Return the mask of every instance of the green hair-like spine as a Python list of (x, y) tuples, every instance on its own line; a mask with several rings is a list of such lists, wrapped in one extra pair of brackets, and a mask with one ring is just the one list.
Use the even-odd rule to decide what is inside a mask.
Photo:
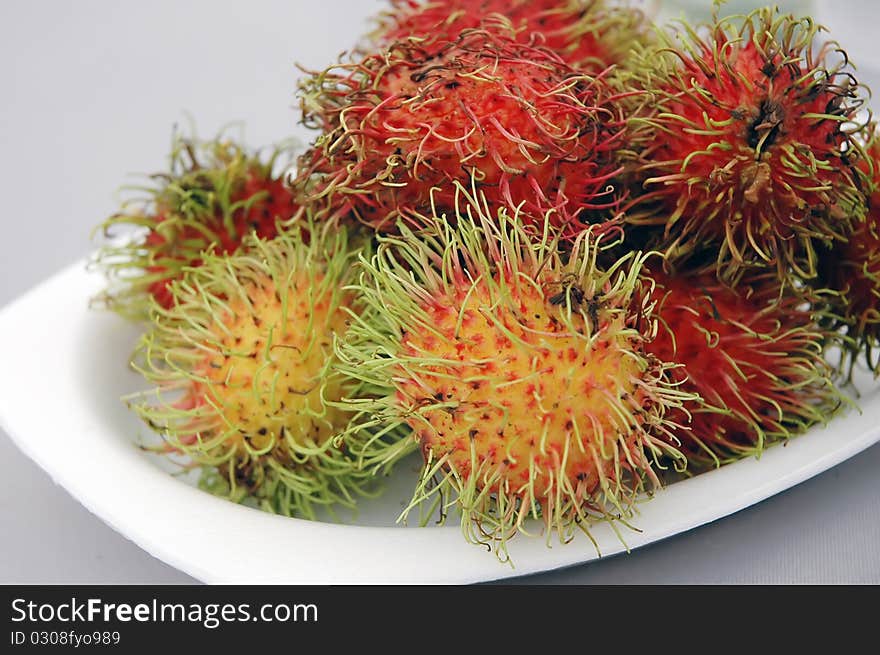
[[(501, 559), (507, 558), (507, 541), (518, 532), (528, 533), (527, 518), (544, 518), (548, 542), (554, 532), (565, 543), (580, 529), (589, 536), (589, 524), (597, 519), (627, 520), (639, 495), (661, 484), (655, 469), (667, 455), (684, 467), (683, 457), (670, 444), (673, 439), (665, 411), (694, 397), (677, 389), (668, 374), (672, 366), (645, 356), (642, 345), (657, 328), (639, 274), (645, 254), (630, 253), (605, 270), (598, 270), (596, 259), (603, 246), (588, 231), (576, 240), (567, 256), (561, 255), (558, 238), (548, 223), (530, 230), (502, 207), (493, 218), (488, 207), (458, 185), (459, 208), (452, 223), (436, 213), (423, 217), (426, 228), (416, 232), (401, 224), (399, 236), (380, 236), (376, 255), (360, 258), (363, 269), (358, 287), (366, 308), (339, 345), (340, 369), (376, 389), (385, 388), (385, 394), (350, 401), (359, 413), (352, 422), (354, 429), (417, 423), (431, 428), (425, 414), (439, 409), (456, 412), (458, 400), (427, 398), (410, 406), (401, 404), (396, 395), (396, 380), (401, 376), (420, 381), (432, 367), (446, 367), (450, 377), (464, 362), (430, 355), (404, 357), (401, 346), (405, 333), (420, 329), (442, 338), (425, 309), (427, 303), (448, 301), (463, 284), (468, 295), (480, 286), (488, 287), (493, 303), (480, 311), (490, 321), (500, 305), (513, 309), (519, 288), (541, 288), (546, 308), (565, 326), (564, 335), (578, 338), (586, 351), (603, 338), (594, 322), (604, 325), (616, 320), (632, 347), (625, 355), (634, 359), (642, 376), (632, 380), (634, 395), (641, 393), (650, 403), (624, 398), (609, 401), (624, 433), (605, 442), (597, 435), (591, 445), (571, 439), (566, 448), (595, 448), (612, 462), (613, 475), (602, 477), (600, 490), (588, 498), (578, 498), (571, 480), (559, 479), (546, 499), (535, 497), (533, 483), (517, 489), (499, 477), (499, 471), (481, 469), (472, 451), (472, 474), (464, 478), (448, 465), (447, 457), (426, 451), (422, 476), (402, 520), (417, 506), (429, 517), (439, 503), (443, 519), (451, 505), (460, 509), (462, 530), (467, 541), (491, 547)], [(589, 419), (584, 419), (582, 434), (588, 434)], [(425, 513), (425, 504), (433, 502), (435, 507)], [(579, 331), (574, 322), (588, 327)]]

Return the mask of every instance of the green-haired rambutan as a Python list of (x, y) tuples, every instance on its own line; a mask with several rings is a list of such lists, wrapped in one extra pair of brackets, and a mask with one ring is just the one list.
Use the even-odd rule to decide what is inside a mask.
[(680, 255), (714, 243), (722, 277), (729, 278), (742, 266), (752, 263), (795, 267), (803, 278), (815, 277), (815, 241), (827, 243), (845, 240), (866, 212), (856, 167), (860, 152), (854, 136), (863, 127), (856, 117), (863, 100), (848, 62), (835, 42), (819, 40), (820, 29), (808, 18), (796, 19), (768, 7), (747, 15), (722, 18), (698, 33), (686, 25), (674, 37), (666, 35), (659, 47), (648, 49), (626, 84), (652, 92), (653, 101), (640, 100), (639, 130), (632, 135), (637, 145), (637, 178), (644, 188), (628, 218), (634, 223), (661, 226), (666, 253)]
[(843, 399), (831, 382), (831, 368), (823, 357), (827, 333), (817, 325), (812, 307), (818, 302), (807, 289), (781, 284), (773, 269), (765, 269), (744, 274), (735, 288), (720, 283), (714, 271), (669, 276), (659, 272), (652, 276), (656, 283), (652, 298), (657, 302), (656, 313), (660, 326), (656, 337), (645, 349), (659, 359), (682, 365), (670, 373), (683, 389), (701, 397), (672, 412), (688, 411), (693, 418), (688, 430), (674, 433), (690, 461), (719, 464), (748, 455), (758, 455), (768, 443), (789, 438), (815, 424), (827, 421)]
[(389, 44), (410, 38), (428, 41), (439, 39), (453, 40), (464, 29), (481, 28), (512, 35), (522, 43), (545, 46), (558, 54), (576, 69), (595, 74), (624, 61), (635, 43), (647, 40), (649, 32), (645, 15), (636, 7), (611, 3), (603, 0), (489, 0), (391, 0), (391, 9), (381, 15), (380, 27), (375, 36), (380, 43)]
[(302, 83), (301, 94), (305, 122), (324, 131), (314, 146), (299, 159), (299, 176), (292, 184), (303, 192), (305, 202), (329, 204), (335, 214), (350, 216), (381, 231), (393, 229), (398, 218), (415, 221), (433, 205), (445, 210), (453, 210), (455, 181), (470, 185), (472, 176), (492, 207), (520, 206), (524, 217), (540, 222), (549, 211), (554, 225), (565, 225), (572, 233), (584, 229), (583, 221), (601, 221), (613, 216), (618, 199), (610, 181), (618, 169), (613, 154), (621, 139), (623, 121), (604, 77), (582, 75), (549, 50), (523, 44), (487, 31), (469, 30), (453, 41), (432, 43), (427, 49), (412, 40), (398, 42), (378, 54), (316, 74)]
[(111, 286), (99, 301), (127, 317), (145, 319), (151, 296), (163, 307), (169, 308), (173, 299), (168, 285), (181, 277), (185, 268), (198, 264), (205, 253), (229, 254), (238, 251), (246, 237), (252, 234), (265, 239), (274, 237), (278, 231), (278, 223), (290, 220), (298, 211), (291, 192), (285, 186), (282, 169), (292, 162), (292, 154), (287, 147), (276, 147), (264, 157), (226, 138), (203, 142), (177, 137), (174, 142), (168, 172), (151, 176), (156, 183), (141, 197), (128, 201), (120, 212), (101, 225), (106, 234), (122, 226), (136, 229), (121, 245), (107, 245), (99, 251), (96, 264), (108, 274)]
[(311, 518), (318, 506), (352, 505), (358, 495), (371, 492), (375, 472), (361, 467), (358, 459), (369, 454), (365, 448), (366, 432), (343, 437), (350, 416), (333, 403), (348, 395), (357, 383), (337, 371), (332, 341), (346, 333), (351, 314), (359, 308), (356, 296), (344, 288), (351, 280), (354, 255), (346, 228), (337, 228), (331, 236), (299, 224), (271, 242), (249, 236), (248, 252), (230, 256), (205, 255), (202, 263), (168, 286), (172, 301), (167, 309), (154, 299), (151, 331), (143, 337), (133, 363), (155, 387), (127, 398), (138, 415), (163, 436), (168, 453), (186, 455), (194, 465), (206, 467), (203, 482), (214, 491), (237, 501), (248, 499), (273, 512)]
[(507, 542), (515, 533), (529, 531), (527, 519), (542, 517), (549, 540), (554, 533), (566, 541), (597, 518), (627, 519), (639, 493), (659, 484), (657, 465), (664, 455), (677, 456), (670, 444), (669, 411), (691, 398), (668, 381), (668, 365), (644, 352), (655, 326), (638, 278), (643, 255), (632, 252), (604, 271), (595, 265), (601, 242), (588, 230), (573, 242), (571, 251), (563, 258), (548, 223), (530, 228), (503, 209), (491, 216), (487, 204), (462, 195), (459, 215), (449, 223), (445, 217), (423, 217), (424, 230), (414, 231), (401, 224), (399, 236), (380, 237), (376, 256), (363, 263), (364, 312), (340, 347), (341, 370), (387, 388), (384, 397), (359, 401), (360, 417), (353, 424), (408, 424), (424, 455), (424, 470), (408, 512), (430, 498), (441, 503), (443, 517), (452, 506), (460, 511), (462, 528), (468, 541), (490, 545), (502, 559), (507, 556)]

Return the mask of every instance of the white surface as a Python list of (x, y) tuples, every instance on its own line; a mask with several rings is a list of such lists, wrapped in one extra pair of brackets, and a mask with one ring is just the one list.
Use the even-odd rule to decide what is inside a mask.
[[(0, 106), (0, 191), (4, 200), (0, 264), (0, 305), (89, 251), (88, 231), (117, 205), (112, 190), (131, 179), (125, 173), (162, 169), (173, 122), (182, 122), (184, 109), (197, 117), (201, 134), (209, 134), (230, 119), (245, 121), (248, 138), (256, 145), (296, 133), (292, 91), (296, 59), (318, 67), (331, 60), (362, 29), (361, 17), (377, 2), (332, 0), (321, 5), (289, 0), (244, 2), (36, 2), (8, 0), (0, 4), (0, 83), (4, 99)], [(795, 488), (727, 519), (624, 556), (519, 580), (536, 583), (880, 582), (880, 445), (875, 447)], [(192, 578), (158, 562), (82, 508), (1, 436), (0, 473), (7, 489), (0, 499), (0, 582), (187, 582)], [(41, 381), (28, 395), (43, 400), (33, 422), (64, 411), (53, 403), (52, 387), (59, 370), (41, 343), (29, 355), (29, 364)], [(47, 345), (66, 330), (65, 317), (57, 308)], [(258, 549), (279, 560), (299, 556), (261, 542)], [(87, 369), (80, 381), (84, 390), (98, 386), (98, 371)], [(176, 507), (165, 507), (153, 517), (135, 503), (134, 510), (157, 524)], [(211, 543), (221, 543), (226, 535), (216, 526)], [(0, 358), (0, 377), (8, 364)]]
[[(118, 397), (142, 383), (125, 365), (138, 331), (113, 315), (89, 310), (86, 302), (104, 286), (101, 275), (87, 274), (83, 262), (60, 273), (0, 312), (0, 360), (5, 363), (0, 379), (0, 423), (18, 446), (91, 511), (153, 555), (203, 581), (213, 583), (311, 584), (466, 583), (540, 572), (596, 559), (597, 553), (588, 540), (580, 535), (572, 543), (547, 548), (543, 539), (517, 538), (509, 548), (516, 568), (505, 566), (484, 550), (465, 543), (458, 527), (390, 527), (410, 493), (399, 483), (376, 501), (363, 503), (355, 524), (335, 524), (278, 517), (215, 498), (167, 474), (167, 460), (149, 456), (135, 446), (148, 433), (121, 404)], [(633, 549), (728, 515), (820, 473), (880, 440), (880, 387), (870, 377), (860, 382), (862, 412), (851, 411), (783, 446), (772, 447), (759, 459), (748, 459), (669, 486), (644, 505), (633, 522), (639, 532), (622, 529), (624, 541)], [(624, 545), (606, 523), (591, 529), (603, 556), (620, 552)], [(43, 370), (33, 365), (33, 353), (39, 351), (54, 364), (55, 374), (49, 383)], [(52, 397), (53, 412), (45, 412), (46, 395), (32, 393), (43, 386)], [(266, 544), (289, 557), (266, 557)], [(63, 317), (64, 330), (58, 330), (57, 318)]]

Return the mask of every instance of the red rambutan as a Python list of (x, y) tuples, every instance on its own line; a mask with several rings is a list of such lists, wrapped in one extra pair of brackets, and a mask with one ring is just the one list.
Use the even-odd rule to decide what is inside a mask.
[(604, 0), (429, 0), (423, 3), (416, 0), (391, 0), (392, 9), (382, 14), (376, 37), (380, 43), (389, 44), (409, 38), (428, 40), (440, 38), (452, 40), (464, 29), (481, 28), (513, 35), (519, 42), (547, 47), (557, 53), (567, 62), (579, 70), (596, 73), (625, 60), (634, 43), (648, 39), (647, 21), (643, 13), (634, 7), (610, 4)]
[(641, 203), (629, 217), (633, 223), (664, 226), (666, 252), (679, 254), (720, 242), (717, 258), (723, 278), (750, 262), (794, 267), (804, 278), (815, 277), (814, 239), (826, 243), (846, 239), (865, 211), (856, 166), (860, 151), (853, 136), (861, 127), (855, 118), (862, 100), (849, 63), (834, 42), (818, 43), (819, 29), (809, 18), (796, 19), (768, 7), (745, 16), (721, 19), (699, 34), (688, 26), (677, 34), (678, 45), (667, 35), (665, 45), (644, 52), (643, 66), (634, 67), (630, 82), (653, 94), (654, 101), (641, 103), (643, 115), (635, 120), (643, 127), (637, 174), (646, 192), (636, 199)]
[(382, 53), (314, 75), (302, 84), (302, 106), (306, 122), (323, 130), (314, 147), (300, 158), (298, 178), (293, 182), (308, 202), (326, 202), (336, 215), (349, 215), (379, 230), (392, 230), (398, 217), (409, 220), (431, 211), (432, 204), (442, 210), (454, 209), (454, 182), (475, 183), (492, 206), (520, 207), (524, 215), (541, 220), (548, 211), (555, 225), (567, 224), (574, 233), (583, 228), (583, 221), (606, 221), (618, 201), (610, 181), (618, 171), (613, 154), (623, 135), (623, 119), (604, 78), (581, 75), (548, 50), (525, 45), (484, 31), (470, 30), (454, 41), (424, 51), (415, 41), (398, 42)]
[(236, 252), (248, 235), (272, 239), (278, 232), (278, 223), (290, 220), (298, 210), (291, 192), (285, 185), (282, 171), (275, 171), (280, 157), (292, 159), (291, 152), (277, 147), (266, 160), (230, 140), (220, 139), (204, 142), (177, 138), (172, 149), (170, 172), (151, 176), (156, 183), (146, 197), (127, 202), (123, 210), (101, 225), (105, 233), (120, 226), (140, 228), (138, 232), (119, 246), (106, 246), (100, 250), (95, 263), (108, 274), (112, 287), (98, 300), (112, 309), (133, 318), (145, 318), (151, 296), (164, 308), (170, 308), (172, 301), (169, 283), (181, 277), (185, 268), (199, 264), (204, 253), (229, 254)]
[[(782, 286), (773, 270), (766, 270), (743, 276), (736, 288), (726, 287), (711, 270), (704, 273), (669, 276), (659, 273), (652, 276), (656, 283), (653, 296), (657, 303), (656, 313), (660, 326), (656, 338), (645, 347), (659, 359), (683, 365), (670, 371), (683, 390), (698, 394), (702, 400), (689, 402), (673, 413), (691, 413), (690, 429), (675, 434), (689, 460), (718, 463), (761, 452), (766, 443), (790, 437), (819, 422), (825, 422), (840, 403), (840, 397), (830, 380), (831, 369), (823, 357), (827, 334), (815, 324), (809, 293)], [(674, 422), (685, 423), (684, 415), (673, 418)]]

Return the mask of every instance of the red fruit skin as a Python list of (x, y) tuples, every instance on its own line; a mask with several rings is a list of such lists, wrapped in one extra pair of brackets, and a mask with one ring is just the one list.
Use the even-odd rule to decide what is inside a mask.
[[(652, 217), (642, 222), (664, 225), (668, 239), (685, 252), (711, 242), (722, 243), (719, 263), (733, 262), (733, 270), (748, 262), (806, 266), (799, 258), (812, 249), (811, 238), (829, 243), (845, 239), (865, 211), (855, 166), (859, 153), (851, 134), (841, 128), (845, 119), (854, 121), (861, 101), (848, 68), (827, 63), (836, 44), (817, 45), (811, 23), (799, 24), (764, 10), (750, 16), (740, 27), (728, 20), (716, 24), (709, 38), (688, 41), (668, 68), (641, 83), (651, 88), (658, 101), (649, 109), (655, 130), (641, 153), (641, 176), (645, 192), (638, 200)], [(804, 270), (804, 277), (816, 275), (814, 270)]]
[(621, 63), (626, 57), (633, 42), (646, 39), (647, 22), (643, 14), (635, 8), (610, 6), (602, 0), (435, 0), (424, 2), (413, 0), (391, 0), (392, 9), (384, 15), (384, 20), (377, 34), (377, 40), (385, 45), (409, 38), (453, 40), (462, 30), (480, 28), (512, 34), (519, 43), (540, 45), (552, 50), (577, 69), (587, 72), (598, 73), (611, 65)]
[(867, 351), (869, 366), (875, 371), (880, 371), (880, 362), (874, 352), (880, 339), (880, 138), (876, 132), (866, 148), (866, 158), (859, 163), (865, 186), (869, 193), (868, 208), (864, 221), (858, 224), (849, 239), (835, 244), (832, 249), (824, 251), (820, 259), (820, 281), (839, 295), (830, 303), (831, 322), (836, 329), (844, 328), (847, 337), (843, 345), (847, 356), (842, 363), (842, 367), (851, 366), (861, 351)]
[(328, 201), (335, 214), (350, 215), (378, 230), (392, 231), (398, 217), (417, 223), (433, 208), (453, 211), (457, 203), (454, 180), (479, 191), (493, 210), (498, 207), (518, 207), (537, 224), (551, 211), (551, 223), (578, 234), (588, 220), (603, 221), (614, 215), (619, 199), (611, 181), (619, 171), (613, 155), (622, 142), (624, 121), (604, 78), (580, 75), (553, 53), (483, 31), (467, 31), (453, 43), (436, 44), (426, 50), (411, 42), (397, 43), (387, 51), (315, 76), (305, 94), (303, 109), (308, 121), (325, 131), (317, 144), (301, 158), (296, 186), (306, 189), (306, 201)]
[(155, 254), (157, 260), (172, 259), (172, 267), (167, 262), (146, 267), (149, 272), (159, 274), (168, 271), (170, 275), (149, 284), (148, 291), (161, 307), (167, 309), (172, 306), (173, 300), (169, 287), (173, 282), (181, 277), (181, 268), (201, 265), (200, 252), (210, 250), (218, 254), (231, 254), (239, 249), (245, 236), (253, 234), (262, 239), (270, 239), (278, 235), (278, 222), (288, 220), (295, 214), (296, 206), (293, 196), (282, 179), (274, 179), (258, 167), (254, 167), (239, 181), (230, 197), (229, 205), (254, 200), (232, 211), (232, 227), (224, 224), (224, 211), (219, 207), (214, 207), (212, 213), (202, 214), (198, 228), (188, 224), (183, 224), (175, 227), (171, 238), (161, 232), (161, 227), (175, 212), (174, 208), (161, 207), (161, 203), (152, 219), (155, 225), (145, 237), (144, 247)]
[(659, 327), (656, 338), (646, 346), (648, 352), (663, 360), (682, 365), (673, 372), (682, 389), (702, 396), (702, 402), (695, 401), (685, 405), (693, 420), (681, 409), (673, 409), (672, 421), (691, 428), (679, 430), (673, 435), (681, 441), (681, 449), (692, 462), (717, 463), (760, 452), (768, 441), (787, 437), (819, 421), (825, 421), (839, 401), (829, 380), (829, 368), (823, 357), (824, 335), (815, 325), (805, 296), (783, 291), (772, 273), (760, 273), (742, 281), (735, 290), (719, 283), (713, 271), (706, 274), (670, 276), (660, 273), (651, 276), (656, 283), (652, 297), (656, 302)]

